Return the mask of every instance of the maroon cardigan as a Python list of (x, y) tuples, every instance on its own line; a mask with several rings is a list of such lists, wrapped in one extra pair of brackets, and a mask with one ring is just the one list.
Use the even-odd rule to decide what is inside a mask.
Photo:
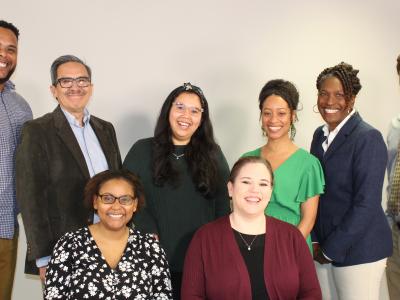
[[(181, 293), (182, 300), (202, 299), (217, 300), (231, 300), (235, 299), (248, 300), (252, 299), (250, 280), (246, 266), (234, 236), (228, 216), (225, 216), (203, 226), (195, 234), (188, 249), (185, 260)], [(296, 227), (271, 217), (266, 217), (266, 229), (264, 257), (264, 274), (265, 282), (270, 299), (322, 299), (321, 292), (314, 265), (309, 249), (303, 237)]]

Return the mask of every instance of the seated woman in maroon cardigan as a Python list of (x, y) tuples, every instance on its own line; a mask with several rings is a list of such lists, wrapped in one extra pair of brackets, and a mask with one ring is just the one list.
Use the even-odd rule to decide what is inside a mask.
[(259, 157), (243, 157), (236, 162), (232, 169), (228, 185), (228, 189), (233, 205), (233, 212), (228, 216), (220, 218), (201, 227), (194, 236), (186, 255), (184, 267), (182, 287), (182, 300), (198, 299), (223, 300), (241, 299), (239, 300), (262, 299), (322, 299), (321, 292), (311, 255), (306, 242), (297, 228), (289, 224), (264, 215), (264, 211), (270, 199), (273, 185), (273, 174), (270, 164), (265, 160)]

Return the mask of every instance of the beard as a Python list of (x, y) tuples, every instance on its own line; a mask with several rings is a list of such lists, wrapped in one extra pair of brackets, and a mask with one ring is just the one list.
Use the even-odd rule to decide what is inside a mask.
[(3, 83), (7, 82), (14, 72), (16, 68), (17, 67), (15, 67), (11, 69), (5, 77), (1, 78), (0, 79), (0, 84), (5, 84)]

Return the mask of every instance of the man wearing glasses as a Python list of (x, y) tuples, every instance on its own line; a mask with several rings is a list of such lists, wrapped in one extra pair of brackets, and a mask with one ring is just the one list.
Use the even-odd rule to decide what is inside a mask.
[(17, 152), (16, 166), (17, 170), (17, 193), (28, 244), (25, 272), (29, 274), (39, 274), (42, 281), (44, 280), (46, 267), (55, 244), (60, 237), (66, 232), (77, 229), (96, 220), (91, 209), (84, 206), (83, 201), (83, 191), (85, 184), (89, 178), (100, 172), (108, 169), (115, 170), (121, 168), (121, 159), (114, 128), (112, 124), (89, 114), (86, 107), (92, 94), (91, 68), (76, 56), (66, 55), (56, 59), (51, 66), (51, 77), (52, 83), (50, 90), (59, 104), (54, 111), (32, 121), (26, 123), (22, 131), (22, 140)]

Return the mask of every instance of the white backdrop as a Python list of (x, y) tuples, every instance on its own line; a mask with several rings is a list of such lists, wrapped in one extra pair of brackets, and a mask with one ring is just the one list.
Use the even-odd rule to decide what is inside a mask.
[[(56, 0), (2, 0), (0, 18), (14, 23), (21, 31), (17, 72), (13, 77), (18, 91), (30, 102), (35, 118), (53, 110), (56, 104), (49, 91), (50, 80), (49, 69), (53, 59), (64, 54), (74, 54), (84, 59), (93, 69), (94, 95), (89, 107), (91, 113), (112, 122), (116, 129), (123, 158), (136, 139), (151, 135), (161, 104), (171, 90), (184, 82), (190, 81), (202, 88), (209, 102), (216, 137), (231, 165), (244, 152), (264, 144), (261, 134), (257, 98), (263, 83), (274, 78), (283, 78), (294, 82), (299, 89), (303, 108), (298, 114), (296, 143), (308, 150), (314, 129), (322, 123), (320, 116), (312, 111), (316, 98), (315, 80), (320, 71), (344, 60), (360, 70), (359, 76), (363, 86), (355, 105), (365, 119), (386, 134), (390, 119), (399, 111), (400, 91), (394, 62), (400, 51), (400, 0), (359, 0), (259, 1), (215, 0), (191, 1), (79, 0), (60, 1)], [(39, 281), (23, 275), (23, 263), (26, 247), (24, 234), (21, 230), (17, 268), (13, 299), (40, 299), (41, 292)]]

